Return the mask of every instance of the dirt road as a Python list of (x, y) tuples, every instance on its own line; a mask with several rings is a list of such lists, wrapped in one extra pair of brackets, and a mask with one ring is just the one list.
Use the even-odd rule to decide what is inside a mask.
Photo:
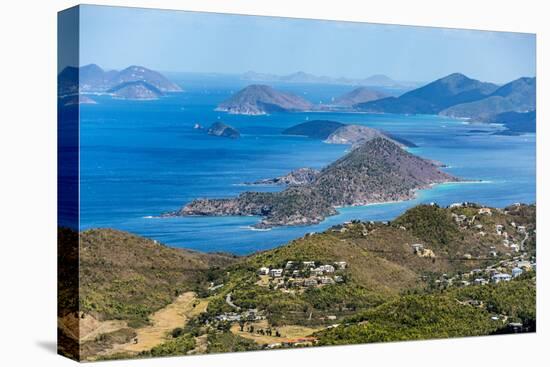
[(107, 355), (118, 353), (137, 353), (143, 351), (149, 350), (155, 346), (164, 342), (168, 334), (175, 328), (185, 326), (188, 320), (193, 317), (206, 310), (208, 302), (204, 300), (200, 300), (196, 298), (196, 294), (192, 292), (188, 292), (181, 295), (172, 303), (150, 316), (151, 325), (146, 326), (135, 330), (137, 334), (136, 340), (126, 344), (117, 345), (106, 353)]

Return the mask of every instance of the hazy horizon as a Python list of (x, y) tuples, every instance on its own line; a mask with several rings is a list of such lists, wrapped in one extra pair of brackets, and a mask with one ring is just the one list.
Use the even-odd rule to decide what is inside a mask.
[(286, 75), (300, 72), (334, 78), (360, 79), (380, 74), (385, 75), (397, 81), (428, 82), (458, 71), (471, 78), (502, 84), (518, 78), (536, 76), (536, 38), (534, 34), (469, 30), (288, 18), (133, 8), (84, 5), (80, 9), (80, 65), (94, 63), (105, 69), (122, 69), (130, 65), (139, 65), (163, 72), (241, 74), (251, 71), (264, 74)]

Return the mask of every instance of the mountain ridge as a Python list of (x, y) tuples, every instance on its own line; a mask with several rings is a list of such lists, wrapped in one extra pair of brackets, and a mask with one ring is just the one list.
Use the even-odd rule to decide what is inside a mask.
[(436, 114), (446, 108), (459, 103), (464, 103), (476, 100), (488, 95), (498, 89), (497, 85), (472, 79), (460, 73), (453, 73), (414, 90), (408, 92), (398, 97), (389, 97), (384, 99), (358, 104), (354, 107), (366, 112), (378, 112), (424, 114)]

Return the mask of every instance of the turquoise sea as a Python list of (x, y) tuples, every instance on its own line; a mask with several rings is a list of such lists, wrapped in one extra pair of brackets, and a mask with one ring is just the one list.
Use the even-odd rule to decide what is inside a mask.
[[(323, 230), (335, 224), (351, 219), (374, 220), (391, 220), (410, 207), (420, 203), (435, 202), (441, 205), (466, 201), (501, 207), (517, 202), (534, 203), (536, 198), (535, 181), (535, 134), (516, 136), (493, 135), (501, 128), (493, 125), (473, 124), (436, 116), (415, 116), (348, 113), (302, 113), (261, 116), (239, 116), (213, 111), (217, 104), (249, 83), (228, 76), (180, 74), (170, 76), (182, 85), (186, 92), (171, 95), (156, 101), (135, 101), (113, 100), (105, 96), (95, 96), (98, 105), (81, 105), (80, 150), (80, 169), (81, 229), (104, 227), (120, 229), (158, 240), (168, 245), (204, 251), (217, 251), (246, 254), (275, 247), (310, 232)], [(447, 171), (462, 178), (482, 181), (475, 183), (444, 184), (419, 192), (415, 200), (339, 209), (339, 214), (313, 226), (275, 228), (270, 230), (255, 230), (250, 227), (259, 220), (255, 217), (205, 217), (157, 218), (159, 214), (176, 209), (195, 198), (208, 197), (214, 198), (231, 197), (247, 190), (282, 190), (278, 186), (246, 187), (240, 183), (278, 176), (300, 167), (321, 168), (345, 154), (349, 146), (331, 145), (307, 138), (280, 135), (282, 130), (309, 119), (326, 119), (378, 128), (407, 139), (419, 146), (409, 150), (423, 157), (438, 160), (448, 165)], [(281, 84), (274, 87), (299, 94), (315, 103), (325, 102), (353, 88), (349, 86)], [(242, 133), (241, 139), (234, 140), (206, 135), (204, 131), (193, 129), (195, 123), (207, 126), (219, 120), (235, 127)]]

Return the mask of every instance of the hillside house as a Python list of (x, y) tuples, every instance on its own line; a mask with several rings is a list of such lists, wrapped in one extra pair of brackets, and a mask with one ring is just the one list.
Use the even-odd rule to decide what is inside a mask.
[(512, 277), (515, 278), (519, 276), (523, 273), (523, 270), (520, 268), (516, 267), (512, 269)]
[(285, 264), (285, 269), (289, 269), (295, 266), (296, 264), (296, 262), (294, 261), (287, 261), (286, 266)]
[(219, 321), (228, 321), (230, 322), (237, 321), (241, 320), (241, 315), (236, 313), (226, 313), (216, 316), (216, 319)]
[(474, 284), (477, 285), (484, 285), (488, 284), (488, 281), (485, 279), (481, 278), (477, 278), (474, 280)]
[(504, 281), (510, 281), (512, 277), (511, 276), (511, 275), (503, 273), (499, 273), (494, 275), (493, 275), (491, 279), (493, 283), (498, 283)]
[(414, 253), (417, 254), (420, 252), (423, 252), (424, 248), (424, 245), (422, 244), (412, 244), (411, 246), (413, 250)]
[(276, 278), (281, 277), (283, 273), (283, 269), (272, 269), (269, 271), (269, 275), (274, 278)]
[(323, 272), (319, 267), (311, 270), (311, 275), (315, 276), (319, 276), (323, 275)]
[(340, 261), (333, 263), (339, 268), (337, 269), (344, 270), (345, 270), (347, 266), (347, 263), (344, 261)]
[(492, 212), (490, 208), (480, 208), (478, 212), (478, 214), (483, 215), (492, 215)]
[(327, 264), (328, 265), (320, 265), (318, 269), (322, 271), (320, 272), (327, 273), (334, 273), (335, 271), (335, 267), (331, 265)]
[(267, 267), (262, 267), (258, 270), (258, 274), (261, 275), (269, 275), (270, 269)]
[(302, 263), (304, 267), (309, 268), (314, 268), (315, 266), (315, 262), (313, 261), (303, 261), (303, 263)]

